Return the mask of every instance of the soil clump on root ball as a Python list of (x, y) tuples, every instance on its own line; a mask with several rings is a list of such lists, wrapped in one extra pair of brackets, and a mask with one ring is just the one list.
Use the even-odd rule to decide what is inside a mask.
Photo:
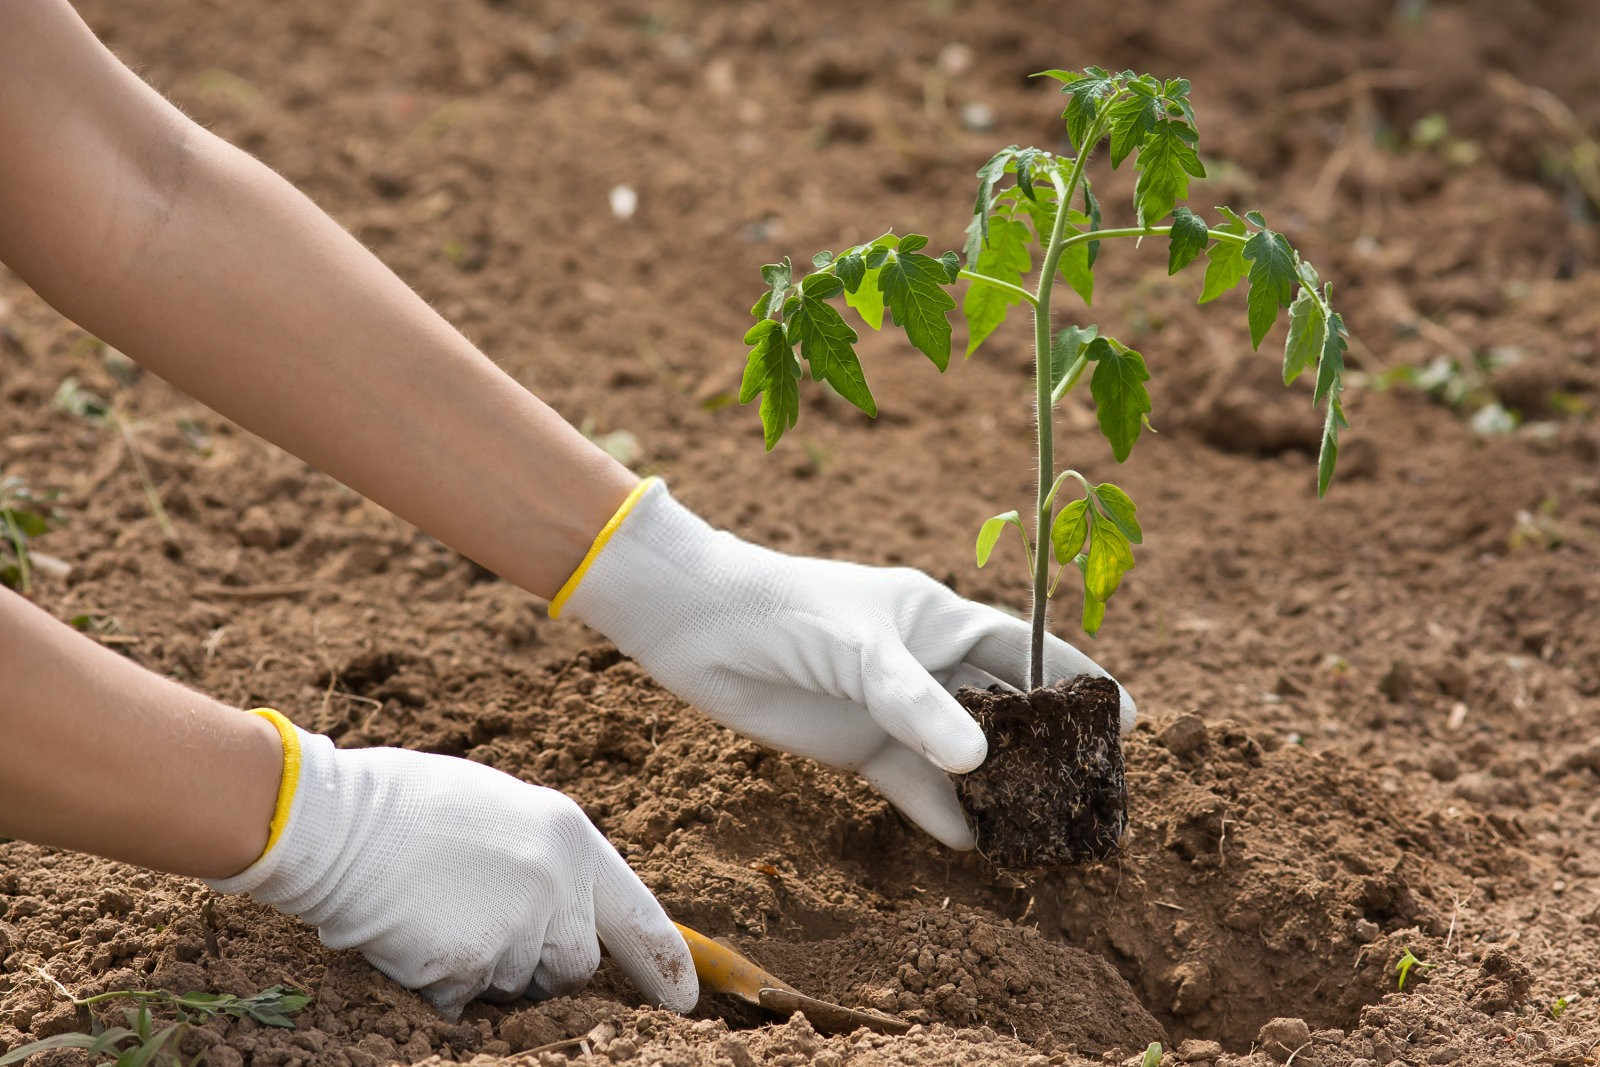
[(1127, 795), (1120, 732), (1119, 688), (1107, 678), (1084, 675), (1027, 693), (966, 687), (957, 692), (957, 699), (979, 723), (989, 740), (989, 756), (977, 770), (954, 778), (959, 798), (976, 833), (978, 849), (1000, 868), (1039, 868), (1105, 858), (1115, 851), (1127, 821)]

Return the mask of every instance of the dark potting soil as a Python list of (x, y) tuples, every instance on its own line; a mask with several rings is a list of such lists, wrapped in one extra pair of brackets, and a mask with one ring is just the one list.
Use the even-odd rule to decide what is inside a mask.
[(1127, 795), (1120, 735), (1119, 692), (1109, 679), (1084, 675), (1024, 694), (992, 689), (962, 688), (956, 697), (980, 724), (989, 740), (989, 758), (975, 771), (955, 778), (958, 794), (976, 833), (979, 851), (1003, 868), (1039, 868), (1104, 858), (1114, 852), (1127, 822)]

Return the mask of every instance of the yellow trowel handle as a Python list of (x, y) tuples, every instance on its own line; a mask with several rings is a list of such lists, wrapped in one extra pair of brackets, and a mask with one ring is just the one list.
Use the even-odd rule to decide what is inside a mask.
[(754, 1005), (760, 1006), (760, 989), (775, 988), (798, 994), (792, 987), (744, 956), (689, 927), (675, 923), (689, 948), (702, 989), (733, 995)]

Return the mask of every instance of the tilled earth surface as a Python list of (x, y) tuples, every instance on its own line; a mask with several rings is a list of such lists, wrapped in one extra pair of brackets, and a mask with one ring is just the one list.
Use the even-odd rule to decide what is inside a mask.
[[(541, 3), (184, 5), (91, 0), (83, 13), (124, 58), (214, 130), (261, 156), (319, 201), (509, 370), (591, 432), (635, 435), (636, 461), (713, 521), (784, 550), (922, 567), (973, 598), (1021, 609), (1028, 589), (1013, 545), (979, 574), (967, 547), (981, 518), (1026, 500), (1031, 479), (1026, 330), (1005, 331), (945, 378), (891, 341), (863, 345), (884, 412), (875, 423), (814, 394), (789, 440), (763, 456), (754, 413), (731, 403), (758, 264), (899, 229), (959, 246), (975, 169), (997, 144), (1058, 145), (1057, 99), (1025, 74), (1092, 63), (1190, 76), (1211, 178), (1194, 200), (1260, 208), (1336, 283), (1354, 338), (1346, 456), (1329, 499), (1311, 499), (1317, 421), (1306, 388), (1281, 389), (1273, 356), (1250, 354), (1241, 313), (1195, 308), (1196, 275), (1167, 281), (1161, 252), (1107, 247), (1094, 316), (1150, 360), (1158, 430), (1118, 479), (1139, 501), (1147, 539), (1092, 651), (1139, 697), (1144, 718), (1125, 746), (1131, 827), (1111, 861), (1024, 880), (932, 845), (861, 784), (716, 729), (576, 625), (547, 621), (538, 602), (109, 354), (0, 272), (0, 456), (6, 473), (60, 492), (61, 526), (36, 544), (66, 565), (41, 578), (35, 599), (143, 664), (245, 706), (269, 703), (347, 746), (394, 744), (477, 759), (574, 795), (676, 917), (734, 942), (810, 993), (893, 1012), (919, 1024), (907, 1037), (824, 1036), (708, 999), (692, 1019), (644, 1009), (609, 964), (585, 995), (536, 1005), (475, 1006), (455, 1025), (294, 921), (188, 881), (17, 843), (0, 844), (0, 1050), (81, 1025), (43, 971), (78, 995), (123, 988), (251, 992), (281, 981), (314, 994), (294, 1031), (209, 1023), (183, 1039), (212, 1066), (412, 1063), (1119, 1063), (1158, 1039), (1174, 1064), (1595, 1064), (1600, 1040), (1600, 427), (1600, 281), (1593, 195), (1573, 167), (1600, 130), (1599, 10), (1592, 3), (1124, 2), (1087, 15), (1058, 4)], [(1113, 466), (1085, 405), (1069, 404), (1058, 430), (1068, 462), (1107, 478)], [(1460, 406), (1381, 381), (1442, 356), (1468, 367)], [(52, 405), (67, 377), (115, 401), (133, 441)], [(127, 452), (136, 447), (177, 529), (165, 545)], [(1523, 418), (1514, 433), (1482, 435), (1469, 419), (1491, 395)], [(637, 214), (615, 218), (606, 191), (621, 183), (638, 191)], [(1396, 988), (1406, 951), (1423, 962)]]

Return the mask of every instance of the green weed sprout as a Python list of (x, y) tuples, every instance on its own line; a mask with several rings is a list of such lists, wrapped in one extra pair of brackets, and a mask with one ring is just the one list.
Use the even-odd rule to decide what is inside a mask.
[[(136, 1006), (125, 1009), (126, 1027), (93, 1028), (93, 1032), (62, 1033), (17, 1048), (0, 1057), (0, 1067), (21, 1063), (36, 1053), (60, 1049), (76, 1049), (88, 1052), (92, 1063), (112, 1064), (116, 1067), (149, 1067), (167, 1064), (182, 1066), (175, 1046), (184, 1026), (222, 1016), (251, 1019), (264, 1026), (292, 1029), (296, 1025), (291, 1017), (310, 1003), (310, 995), (276, 984), (249, 997), (218, 993), (118, 990), (84, 998), (68, 997), (86, 1018), (89, 1006), (114, 1000), (131, 1000)], [(177, 1020), (157, 1029), (153, 1009), (173, 1011)], [(60, 992), (67, 992), (58, 982), (41, 972)]]
[[(1316, 271), (1260, 214), (1217, 207), (1215, 224), (1185, 205), (1191, 179), (1204, 177), (1187, 80), (1091, 68), (1078, 72), (1051, 70), (1037, 75), (1058, 80), (1068, 100), (1063, 116), (1074, 155), (1064, 156), (1034, 147), (1006, 146), (979, 169), (977, 196), (962, 252), (929, 256), (925, 235), (890, 233), (839, 252), (819, 251), (801, 278), (788, 258), (761, 268), (766, 288), (751, 310), (757, 321), (744, 336), (749, 350), (739, 396), (741, 404), (757, 399), (768, 451), (797, 422), (803, 357), (812, 379), (822, 382), (871, 417), (878, 409), (854, 347), (859, 337), (832, 302), (839, 297), (868, 328), (880, 330), (885, 314), (941, 372), (950, 363), (954, 285), (966, 282), (961, 308), (968, 330), (966, 354), (969, 358), (1019, 304), (1033, 312), (1038, 468), (1037, 494), (1031, 508), (994, 515), (979, 530), (976, 557), (982, 567), (1007, 527), (1017, 528), (1033, 580), (1030, 684), (1041, 686), (1046, 604), (1070, 564), (1083, 579), (1082, 627), (1094, 635), (1143, 535), (1128, 493), (1110, 482), (1095, 483), (1075, 470), (1055, 470), (1052, 415), (1056, 404), (1086, 376), (1101, 429), (1117, 462), (1125, 461), (1150, 419), (1149, 371), (1141, 354), (1090, 324), (1052, 331), (1054, 283), (1062, 279), (1087, 305), (1094, 295), (1094, 270), (1106, 241), (1164, 237), (1170, 276), (1204, 255), (1207, 262), (1198, 302), (1207, 304), (1247, 280), (1246, 313), (1252, 344), (1258, 347), (1286, 307), (1290, 319), (1282, 372), (1285, 384), (1314, 369), (1314, 404), (1326, 409), (1316, 480), (1318, 496), (1326, 494), (1337, 460), (1339, 431), (1347, 425), (1341, 399), (1347, 331)], [(1105, 143), (1113, 168), (1134, 159), (1133, 225), (1107, 225), (1084, 164)], [(1061, 489), (1070, 480), (1083, 496), (1057, 505)]]
[(47, 532), (53, 524), (53, 513), (49, 505), (50, 496), (30, 489), (19, 476), (0, 477), (0, 583), (26, 595), (31, 592), (32, 584), (31, 540)]
[(1141, 1058), (1141, 1067), (1159, 1067), (1164, 1054), (1162, 1044), (1158, 1042), (1150, 1042)]

